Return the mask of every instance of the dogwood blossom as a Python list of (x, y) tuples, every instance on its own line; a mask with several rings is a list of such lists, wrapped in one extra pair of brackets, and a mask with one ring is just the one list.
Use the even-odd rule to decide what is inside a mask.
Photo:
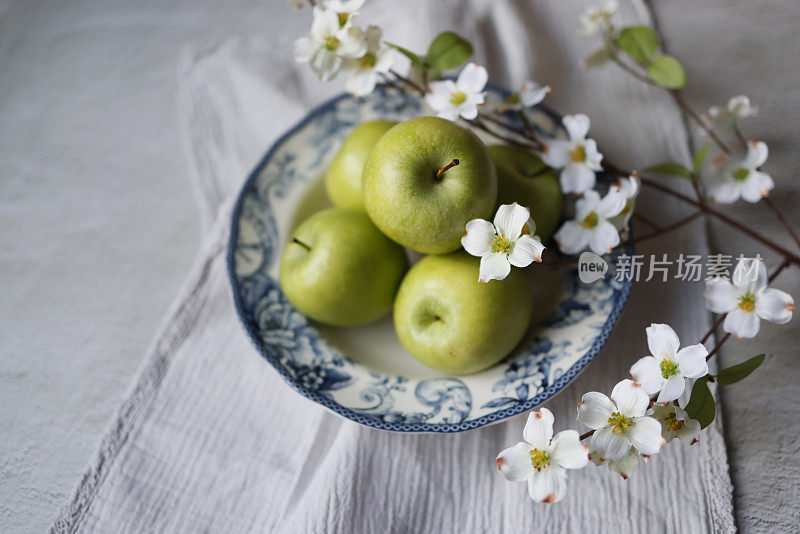
[(595, 184), (595, 172), (601, 170), (602, 154), (598, 152), (596, 142), (586, 137), (590, 127), (590, 119), (585, 114), (565, 115), (562, 121), (568, 135), (568, 140), (558, 139), (549, 140), (543, 151), (542, 158), (547, 165), (555, 169), (561, 169), (560, 180), (562, 191), (566, 193), (570, 192), (579, 194), (593, 188)]
[(724, 330), (740, 338), (752, 338), (759, 332), (761, 319), (784, 325), (792, 319), (794, 308), (794, 298), (786, 292), (768, 287), (766, 268), (763, 262), (755, 258), (742, 258), (737, 263), (731, 280), (721, 279), (711, 279), (706, 281), (705, 295), (708, 309), (715, 313), (728, 313), (722, 325)]
[(751, 105), (749, 98), (743, 95), (739, 95), (731, 98), (724, 109), (714, 105), (707, 110), (706, 115), (715, 125), (726, 126), (732, 126), (736, 121), (756, 116), (758, 112), (758, 107)]
[(626, 458), (619, 462), (605, 458), (601, 458), (599, 454), (595, 451), (589, 453), (589, 458), (596, 466), (607, 465), (609, 469), (619, 474), (626, 481), (639, 465), (639, 460), (643, 456), (632, 446)]
[(488, 74), (485, 68), (474, 63), (469, 63), (463, 68), (455, 82), (448, 80), (437, 81), (430, 83), (429, 91), (426, 95), (425, 100), (430, 107), (437, 112), (439, 117), (451, 120), (455, 120), (460, 116), (468, 120), (475, 119), (478, 114), (478, 106), (484, 103), (486, 94), (484, 90), (488, 79)]
[(367, 50), (363, 29), (342, 25), (336, 12), (316, 6), (313, 10), (314, 18), (311, 29), (310, 36), (303, 37), (295, 41), (293, 48), (293, 53), (296, 60), (301, 63), (309, 63), (312, 69), (323, 82), (333, 79), (339, 72), (345, 58), (357, 58), (363, 56)]
[(741, 160), (732, 162), (723, 155), (715, 160), (716, 173), (708, 189), (709, 196), (713, 202), (724, 204), (733, 203), (741, 197), (748, 202), (754, 203), (769, 195), (770, 190), (774, 187), (774, 182), (769, 175), (758, 170), (765, 162), (768, 156), (768, 146), (763, 142), (749, 141), (746, 156)]
[(532, 81), (527, 81), (523, 83), (520, 91), (511, 93), (500, 101), (496, 103), (494, 107), (496, 112), (502, 113), (510, 111), (520, 111), (524, 109), (532, 107), (542, 102), (546, 95), (551, 92), (550, 86), (542, 86)]
[(358, 10), (362, 7), (366, 0), (326, 0), (323, 4), (324, 9), (334, 12), (337, 16), (340, 26), (343, 27), (350, 23), (354, 17), (358, 14)]
[[(533, 235), (535, 227), (527, 207), (515, 203), (500, 206), (495, 215), (493, 223), (482, 219), (473, 219), (466, 224), (466, 234), (461, 240), (462, 246), (471, 255), (481, 257), (479, 277), (479, 282), (487, 282), (492, 279), (501, 280), (508, 276), (512, 265), (516, 267), (526, 267), (535, 261), (540, 263), (542, 251), (546, 248)], [(529, 233), (524, 233), (523, 228), (527, 225)]]
[(629, 380), (623, 380), (614, 387), (610, 399), (600, 392), (587, 392), (578, 405), (577, 420), (594, 430), (591, 440), (591, 449), (597, 452), (601, 460), (610, 459), (619, 462), (623, 461), (634, 447), (642, 454), (652, 455), (657, 453), (666, 442), (661, 435), (661, 426), (657, 420), (645, 415), (650, 402), (648, 395), (643, 391), (639, 383)]
[(635, 201), (640, 189), (640, 180), (637, 172), (633, 171), (628, 178), (621, 178), (611, 186), (624, 197), (626, 201), (625, 205), (619, 215), (610, 220), (618, 230), (622, 230), (627, 229), (630, 219), (634, 213)]
[(593, 190), (586, 191), (576, 203), (575, 208), (575, 219), (564, 223), (556, 233), (554, 237), (561, 251), (567, 254), (575, 254), (583, 250), (588, 246), (590, 250), (599, 256), (609, 252), (621, 242), (617, 228), (609, 221), (621, 213), (626, 204), (626, 200), (623, 195), (612, 189), (601, 199), (600, 195)]
[(585, 36), (591, 36), (603, 32), (609, 31), (612, 26), (612, 16), (617, 10), (618, 4), (615, 0), (611, 0), (603, 7), (589, 7), (584, 10), (580, 17), (580, 22), (581, 26), (580, 33)]
[(677, 335), (669, 325), (663, 324), (651, 324), (646, 330), (648, 345), (651, 355), (641, 358), (629, 369), (634, 380), (639, 383), (647, 395), (659, 394), (656, 402), (670, 402), (679, 398), (683, 393), (686, 387), (686, 379), (694, 379), (708, 374), (708, 367), (706, 362), (707, 350), (702, 344), (696, 344), (680, 349), (680, 341)]
[(580, 443), (579, 434), (573, 430), (562, 431), (553, 436), (553, 414), (546, 408), (542, 408), (537, 412), (531, 412), (523, 431), (523, 441), (500, 452), (496, 459), (497, 468), (506, 479), (513, 481), (527, 481), (530, 496), (534, 501), (552, 503), (560, 501), (566, 492), (566, 470), (584, 468), (588, 462), (588, 447)]
[(350, 58), (346, 59), (342, 69), (350, 75), (345, 87), (349, 92), (358, 97), (366, 95), (373, 91), (378, 80), (378, 75), (388, 73), (395, 61), (396, 55), (394, 50), (386, 46), (381, 46), (381, 39), (382, 31), (378, 26), (369, 26), (365, 32), (365, 39), (367, 48), (364, 55), (356, 59)]
[(698, 421), (691, 419), (683, 409), (671, 402), (655, 404), (650, 411), (650, 415), (661, 423), (661, 434), (664, 439), (669, 442), (676, 438), (685, 443), (691, 445), (698, 441), (697, 437), (701, 429), (701, 425)]

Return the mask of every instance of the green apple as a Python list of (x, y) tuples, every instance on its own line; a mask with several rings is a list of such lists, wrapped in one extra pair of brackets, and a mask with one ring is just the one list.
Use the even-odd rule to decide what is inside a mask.
[(397, 123), (389, 120), (374, 120), (365, 122), (356, 127), (344, 142), (327, 171), (325, 178), (325, 187), (329, 198), (335, 207), (364, 209), (362, 189), (362, 172), (368, 157), (379, 138)]
[(423, 364), (446, 373), (465, 374), (477, 372), (493, 365), (509, 354), (522, 338), (528, 327), (532, 313), (533, 301), (527, 280), (521, 270), (513, 269), (508, 277), (501, 281), (493, 280), (487, 283), (478, 283), (479, 259), (462, 252), (425, 257), (411, 268), (401, 284), (394, 306), (394, 321), (397, 334), (404, 347)]
[(494, 161), (498, 180), (498, 189), (497, 206), (516, 202), (529, 208), (536, 225), (536, 233), (544, 241), (550, 238), (557, 228), (561, 216), (562, 198), (558, 179), (551, 169), (546, 166), (539, 157), (523, 149), (505, 145), (489, 145), (488, 149)]
[(476, 218), (491, 219), (497, 192), (497, 180), (491, 157), (483, 142), (471, 131), (445, 119), (433, 117), (422, 117), (396, 125), (379, 139), (368, 159), (363, 173), (364, 203), (368, 214), (378, 227), (393, 240), (418, 252), (434, 254), (446, 253), (460, 248), (460, 239), (465, 233), (466, 222)]
[(408, 265), (408, 260), (402, 248), (382, 234), (362, 210), (331, 208), (314, 214), (297, 227), (283, 253), (280, 264), (279, 283), (288, 300), (302, 313), (319, 322), (337, 326), (353, 326), (369, 323), (386, 315), (391, 311), (394, 298)]

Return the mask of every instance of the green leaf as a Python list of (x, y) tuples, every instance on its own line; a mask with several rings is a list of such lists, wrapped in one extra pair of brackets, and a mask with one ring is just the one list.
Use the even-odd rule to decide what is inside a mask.
[(693, 169), (692, 171), (695, 177), (699, 176), (703, 164), (708, 151), (711, 146), (714, 142), (709, 142), (700, 149), (695, 155), (693, 161)]
[(614, 53), (612, 49), (604, 46), (593, 52), (582, 60), (582, 66), (587, 69), (594, 68), (601, 66), (608, 62), (612, 58)]
[(722, 385), (727, 385), (735, 383), (747, 377), (762, 364), (765, 358), (765, 354), (760, 354), (741, 363), (722, 370), (717, 377), (718, 382)]
[(636, 62), (642, 64), (649, 64), (653, 55), (656, 51), (658, 46), (658, 40), (656, 35), (652, 28), (645, 26), (631, 26), (623, 29), (617, 39), (618, 46), (623, 50)]
[(675, 176), (686, 178), (690, 180), (692, 179), (692, 175), (688, 168), (680, 164), (672, 162), (665, 162), (647, 168), (642, 172), (662, 175)]
[(429, 67), (432, 71), (440, 72), (452, 69), (457, 67), (464, 63), (473, 53), (473, 48), (470, 42), (453, 32), (448, 31), (439, 34), (432, 42), (427, 53), (426, 60)]
[(716, 409), (716, 403), (708, 387), (706, 377), (702, 377), (697, 379), (692, 389), (690, 399), (685, 409), (689, 417), (696, 420), (700, 423), (701, 428), (705, 428), (712, 423), (715, 417)]
[(423, 58), (407, 49), (403, 47), (389, 42), (385, 42), (386, 45), (396, 50), (408, 58), (412, 63), (420, 68), (424, 67), (423, 66)]
[(671, 89), (679, 89), (685, 87), (687, 82), (687, 77), (684, 69), (678, 61), (674, 57), (667, 55), (660, 55), (647, 67), (647, 72), (651, 79), (659, 85)]

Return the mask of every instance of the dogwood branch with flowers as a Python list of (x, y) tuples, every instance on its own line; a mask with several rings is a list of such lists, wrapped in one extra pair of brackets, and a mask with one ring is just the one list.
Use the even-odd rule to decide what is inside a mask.
[[(590, 429), (582, 435), (568, 429), (553, 436), (554, 415), (545, 408), (531, 413), (523, 431), (523, 441), (501, 452), (496, 459), (497, 470), (510, 481), (527, 481), (531, 499), (549, 504), (561, 500), (566, 493), (566, 470), (583, 468), (590, 460), (628, 478), (638, 465), (676, 438), (689, 445), (698, 442), (700, 431), (713, 422), (717, 408), (707, 382), (729, 385), (745, 378), (764, 362), (764, 353), (711, 375), (707, 363), (730, 337), (755, 337), (762, 319), (783, 325), (793, 317), (794, 301), (788, 293), (768, 287), (787, 266), (800, 267), (800, 256), (714, 207), (739, 200), (766, 205), (800, 249), (800, 237), (767, 197), (776, 184), (770, 175), (761, 170), (769, 154), (765, 142), (747, 141), (738, 123), (759, 111), (746, 96), (735, 96), (723, 107), (713, 107), (701, 115), (686, 103), (682, 91), (688, 79), (678, 59), (661, 52), (657, 35), (649, 26), (615, 27), (616, 2), (587, 10), (580, 18), (581, 35), (600, 39), (600, 46), (582, 61), (586, 69), (612, 63), (640, 82), (663, 89), (695, 124), (707, 134), (710, 141), (695, 153), (690, 167), (678, 162), (661, 162), (636, 173), (605, 159), (588, 135), (591, 119), (582, 113), (563, 116), (567, 139), (544, 139), (529, 122), (525, 109), (538, 105), (551, 89), (530, 80), (502, 100), (487, 94), (488, 73), (484, 67), (467, 61), (472, 54), (472, 44), (451, 31), (435, 36), (425, 55), (396, 44), (381, 41), (381, 30), (373, 25), (364, 30), (353, 23), (364, 0), (329, 0), (320, 4), (309, 0), (314, 15), (310, 35), (297, 40), (293, 48), (296, 61), (308, 64), (322, 81), (334, 79), (341, 71), (349, 76), (346, 88), (357, 97), (370, 93), (378, 84), (421, 97), (434, 115), (460, 121), (504, 142), (537, 154), (548, 167), (560, 171), (561, 192), (575, 199), (575, 218), (564, 223), (553, 236), (562, 254), (573, 255), (587, 249), (599, 255), (675, 230), (702, 215), (715, 219), (777, 253), (783, 259), (768, 278), (765, 264), (759, 259), (742, 258), (737, 264), (731, 281), (710, 279), (705, 294), (709, 311), (721, 315), (698, 343), (682, 347), (677, 333), (667, 324), (653, 324), (645, 330), (650, 354), (637, 360), (630, 369), (631, 378), (616, 383), (609, 397), (599, 392), (587, 392), (578, 404), (576, 419)], [(571, 263), (557, 257), (538, 240), (528, 208), (515, 203), (500, 206), (492, 222), (478, 219), (468, 222), (462, 244), (467, 252), (481, 258), (478, 280), (484, 284), (507, 277), (512, 267), (522, 268), (541, 261), (543, 251), (552, 257), (547, 264)], [(635, 212), (635, 200), (642, 186), (695, 208), (690, 215), (667, 224), (652, 222)], [(638, 215), (654, 231), (625, 241), (631, 216)], [(668, 175), (690, 181), (695, 195), (685, 195), (655, 177)], [(598, 189), (597, 172), (608, 172), (616, 178), (603, 195)], [(725, 333), (709, 351), (705, 344), (720, 325)], [(399, 74), (395, 68), (400, 60), (409, 62), (407, 74)], [(464, 65), (454, 80), (442, 74)], [(704, 172), (709, 155), (711, 174)]]

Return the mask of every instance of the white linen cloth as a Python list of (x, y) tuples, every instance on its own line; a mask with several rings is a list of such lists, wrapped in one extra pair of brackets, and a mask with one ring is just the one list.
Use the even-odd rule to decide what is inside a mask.
[[(192, 273), (154, 343), (139, 380), (71, 503), (53, 527), (57, 531), (116, 532), (506, 532), (529, 531), (580, 532), (729, 532), (734, 530), (727, 460), (719, 419), (702, 434), (701, 442), (690, 448), (673, 442), (625, 482), (603, 466), (570, 473), (567, 499), (551, 507), (531, 503), (525, 485), (507, 482), (494, 471), (494, 456), (520, 439), (525, 417), (458, 435), (403, 435), (372, 430), (331, 414), (292, 391), (249, 344), (233, 310), (224, 262), (232, 199), (250, 168), (279, 134), (338, 88), (320, 83), (290, 59), (288, 44), (236, 39), (187, 52), (181, 72), (183, 83), (180, 111), (206, 232), (205, 244)], [(680, 113), (664, 95), (607, 69), (586, 75), (576, 66), (590, 45), (576, 39), (577, 17), (583, 5), (551, 2), (531, 5), (488, 2), (410, 2), (387, 9), (385, 4), (367, 5), (361, 20), (383, 26), (387, 39), (421, 49), (438, 30), (455, 29), (475, 42), (478, 60), (488, 66), (493, 80), (514, 87), (529, 77), (554, 87), (549, 104), (563, 112), (587, 112), (593, 120), (591, 134), (610, 158), (633, 166), (663, 159), (686, 159), (689, 141)], [(614, 332), (596, 361), (562, 393), (545, 404), (556, 415), (556, 430), (575, 427), (575, 405), (585, 390), (608, 391), (646, 351), (644, 327), (651, 322), (669, 322), (687, 345), (700, 337), (710, 324), (698, 284), (638, 283)], [(691, 251), (700, 254), (708, 250), (702, 223), (640, 246), (639, 253)], [(675, 220), (683, 208), (645, 195), (640, 204), (656, 218)], [(622, 20), (650, 22), (644, 3), (632, 0), (623, 4)]]

